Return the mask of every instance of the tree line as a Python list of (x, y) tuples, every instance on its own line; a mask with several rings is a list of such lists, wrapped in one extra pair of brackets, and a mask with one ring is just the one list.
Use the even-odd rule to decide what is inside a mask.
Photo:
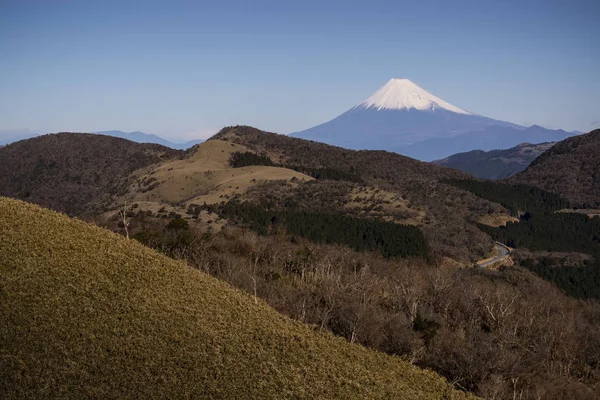
[(234, 168), (237, 168), (249, 166), (271, 166), (291, 169), (308, 175), (318, 180), (333, 180), (357, 182), (362, 182), (362, 179), (353, 171), (344, 171), (339, 169), (323, 166), (317, 168), (304, 166), (282, 164), (274, 163), (269, 157), (251, 152), (235, 152), (231, 154), (229, 165)]
[(570, 295), (580, 298), (593, 298), (600, 299), (600, 217), (590, 218), (585, 215), (570, 213), (557, 213), (547, 214), (539, 213), (528, 213), (518, 222), (509, 222), (505, 227), (495, 228), (482, 225), (478, 226), (496, 240), (516, 248), (526, 248), (532, 251), (576, 252), (588, 254), (594, 258), (580, 267), (564, 267), (560, 265), (556, 265), (548, 257), (537, 261), (531, 260), (523, 262), (522, 265), (555, 284)]
[(425, 259), (430, 259), (431, 255), (428, 244), (422, 232), (414, 226), (402, 225), (380, 220), (356, 218), (340, 213), (312, 212), (292, 209), (274, 210), (246, 202), (231, 201), (220, 205), (203, 206), (206, 210), (216, 213), (225, 218), (236, 220), (262, 235), (267, 235), (282, 226), (290, 235), (303, 237), (317, 243), (330, 244), (334, 243), (346, 245), (357, 251), (372, 251), (377, 252), (389, 258), (421, 257)]
[(522, 184), (516, 185), (512, 185), (491, 181), (463, 180), (453, 179), (455, 180), (444, 180), (443, 182), (470, 192), (480, 197), (496, 203), (500, 204), (506, 208), (514, 215), (525, 212), (551, 212), (571, 207), (570, 202), (562, 198), (558, 195), (532, 186)]

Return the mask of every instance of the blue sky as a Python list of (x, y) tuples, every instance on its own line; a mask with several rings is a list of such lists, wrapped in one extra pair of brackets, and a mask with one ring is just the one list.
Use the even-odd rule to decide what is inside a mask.
[(392, 77), (408, 78), (442, 99), (472, 112), (521, 124), (586, 131), (600, 126), (600, 1), (529, 1), (525, 0), (471, 1), (246, 1), (58, 1), (0, 0), (0, 129), (26, 128), (46, 132), (62, 131), (139, 130), (178, 140), (207, 134), (226, 125), (246, 124), (281, 133), (302, 130), (331, 119), (363, 100)]

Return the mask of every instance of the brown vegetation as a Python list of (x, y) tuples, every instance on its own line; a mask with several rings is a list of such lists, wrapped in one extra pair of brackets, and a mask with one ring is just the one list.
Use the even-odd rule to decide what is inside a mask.
[[(83, 399), (88, 398), (193, 399), (270, 399), (291, 398), (314, 399), (461, 399), (470, 396), (454, 390), (437, 374), (417, 368), (405, 361), (355, 345), (281, 315), (261, 301), (201, 272), (159, 254), (132, 240), (127, 240), (108, 231), (23, 202), (0, 197), (0, 397), (4, 399)], [(169, 232), (185, 230), (185, 224), (180, 221), (166, 225)]]
[[(385, 208), (377, 198), (364, 204), (365, 208), (382, 206), (384, 212), (381, 216), (394, 219), (398, 218), (413, 223), (422, 228), (436, 254), (464, 262), (474, 261), (487, 255), (492, 247), (489, 237), (476, 228), (475, 223), (479, 217), (489, 214), (507, 212), (502, 206), (482, 199), (468, 192), (440, 182), (447, 179), (465, 179), (470, 176), (462, 172), (425, 163), (385, 151), (354, 151), (324, 144), (267, 132), (246, 126), (226, 127), (211, 139), (227, 141), (245, 146), (260, 154), (278, 154), (283, 164), (316, 168), (326, 167), (356, 175), (362, 179), (362, 185), (370, 191), (380, 190), (388, 193), (393, 197), (401, 199), (406, 208), (401, 203), (396, 212)], [(272, 203), (283, 208), (291, 197), (293, 202), (299, 203), (298, 198), (312, 199), (312, 203), (305, 202), (308, 207), (337, 209), (351, 196), (347, 191), (360, 186), (328, 181), (301, 185), (292, 191), (283, 184), (278, 188), (276, 183), (254, 192), (252, 197), (255, 201)], [(377, 211), (372, 211), (369, 216), (374, 216)], [(256, 196), (260, 192), (264, 197)]]
[(420, 366), (431, 368), (448, 378), (454, 385), (490, 399), (518, 398), (523, 399), (556, 398), (564, 387), (578, 387), (578, 399), (591, 398), (600, 392), (600, 306), (595, 302), (578, 301), (567, 297), (551, 284), (518, 267), (504, 268), (499, 271), (487, 271), (479, 268), (461, 269), (451, 264), (429, 265), (414, 261), (390, 261), (374, 254), (353, 252), (341, 246), (317, 245), (298, 239), (291, 240), (284, 232), (276, 236), (262, 237), (250, 232), (230, 227), (217, 234), (209, 235), (194, 226), (189, 227), (190, 237), (178, 247), (169, 247), (173, 236), (159, 219), (133, 222), (135, 232), (155, 232), (149, 244), (175, 257), (185, 259), (193, 266), (263, 299), (279, 311), (300, 321), (329, 330), (349, 341), (402, 357)]
[(510, 182), (527, 184), (554, 192), (572, 201), (575, 205), (596, 208), (600, 207), (600, 130), (595, 130), (586, 134), (572, 137), (559, 142), (533, 162), (525, 171), (511, 178)]
[(132, 172), (140, 168), (180, 156), (183, 152), (154, 144), (141, 144), (118, 138), (95, 134), (75, 133), (60, 133), (46, 135), (10, 144), (0, 149), (0, 195), (21, 199), (73, 215), (100, 211), (103, 207), (113, 203), (114, 199), (123, 194), (131, 183), (129, 176)]
[(228, 164), (232, 153), (248, 150), (243, 146), (218, 140), (210, 140), (194, 147), (183, 159), (172, 160), (135, 173), (135, 182), (125, 197), (129, 202), (153, 202), (157, 204), (176, 204), (184, 206), (190, 203), (206, 204), (212, 204), (226, 201), (234, 196), (244, 194), (247, 190), (260, 182), (279, 179), (286, 180), (295, 179), (299, 181), (312, 180), (312, 178), (301, 173), (290, 169), (267, 166), (251, 166), (240, 168), (233, 168)]
[(519, 220), (518, 218), (511, 216), (507, 214), (492, 214), (488, 215), (485, 215), (479, 218), (478, 222), (485, 225), (489, 226), (494, 227), (506, 226), (507, 222), (518, 222)]

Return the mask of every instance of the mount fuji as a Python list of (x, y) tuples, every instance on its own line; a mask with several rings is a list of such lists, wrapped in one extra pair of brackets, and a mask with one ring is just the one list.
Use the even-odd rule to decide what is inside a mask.
[(330, 121), (300, 132), (292, 133), (291, 136), (325, 143), (356, 150), (365, 149), (392, 151), (425, 161), (444, 158), (458, 152), (498, 149), (498, 143), (505, 148), (513, 147), (523, 142), (538, 143), (538, 141), (557, 141), (573, 135), (563, 131), (554, 131), (535, 126), (535, 137), (529, 138), (531, 130), (523, 126), (478, 115), (455, 106), (431, 94), (408, 79), (391, 79), (367, 99)]

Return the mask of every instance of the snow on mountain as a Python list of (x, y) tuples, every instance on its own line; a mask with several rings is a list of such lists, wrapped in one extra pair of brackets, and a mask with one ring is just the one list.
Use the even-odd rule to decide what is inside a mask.
[(450, 104), (426, 91), (408, 79), (399, 79), (393, 78), (364, 101), (354, 108), (375, 108), (379, 110), (385, 109), (390, 110), (408, 110), (410, 109), (435, 111), (437, 109), (442, 109), (461, 114), (470, 115), (470, 113)]
[(290, 134), (293, 136), (352, 149), (386, 150), (395, 152), (424, 161), (446, 158), (452, 154), (474, 150), (488, 150), (512, 147), (523, 142), (537, 143), (562, 140), (577, 133), (559, 130), (553, 131), (537, 126), (533, 126), (529, 128), (471, 113), (447, 102), (426, 91), (408, 79), (391, 79), (368, 98), (334, 119), (306, 130)]
[(499, 126), (520, 129), (525, 128), (508, 122), (496, 120), (468, 112), (441, 99), (426, 91), (408, 79), (391, 79), (368, 98), (334, 119), (325, 123), (303, 131), (290, 134), (293, 136), (352, 149), (392, 150), (428, 139), (451, 137), (474, 131), (482, 131), (492, 126)]

